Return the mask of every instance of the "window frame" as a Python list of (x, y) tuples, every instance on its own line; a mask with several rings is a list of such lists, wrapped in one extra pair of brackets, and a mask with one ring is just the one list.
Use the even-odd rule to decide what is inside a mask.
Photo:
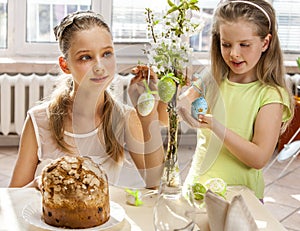
[[(5, 59), (23, 60), (25, 59), (43, 62), (47, 61), (54, 62), (60, 54), (57, 43), (26, 43), (26, 25), (20, 27), (19, 25), (26, 23), (27, 1), (12, 0), (8, 0), (8, 30), (7, 49), (1, 49), (0, 54), (1, 60)], [(123, 43), (115, 42), (115, 47), (117, 58), (117, 62), (120, 64), (135, 64), (139, 61), (146, 61), (146, 58), (142, 51), (144, 47), (144, 43), (140, 42), (134, 43)], [(112, 25), (112, 10), (113, 0), (92, 0), (92, 10), (101, 13), (104, 17), (109, 25)], [(284, 53), (284, 57), (288, 66), (296, 66), (295, 59), (300, 56), (300, 53)], [(202, 60), (207, 60), (209, 56), (208, 52), (195, 52), (194, 57), (196, 63)], [(199, 2), (199, 3), (201, 7), (201, 2)]]
[(15, 21), (13, 9), (15, 9), (15, 0), (12, 1), (8, 0), (7, 3), (7, 16), (8, 14), (7, 23), (7, 49), (0, 49), (1, 51), (0, 56), (7, 56), (12, 54), (12, 48), (11, 48), (14, 41), (14, 37), (16, 36), (9, 36), (14, 33), (13, 32)]
[[(26, 24), (20, 27), (19, 25), (26, 23), (27, 5), (27, 1), (8, 0), (8, 30), (7, 49), (3, 49), (0, 56), (21, 57), (57, 57), (60, 53), (58, 48), (57, 43), (26, 43)], [(111, 18), (111, 8), (107, 6), (112, 5), (112, 0), (92, 0), (92, 10), (96, 11), (100, 13), (107, 19)], [(110, 25), (111, 21), (109, 19), (108, 24)]]

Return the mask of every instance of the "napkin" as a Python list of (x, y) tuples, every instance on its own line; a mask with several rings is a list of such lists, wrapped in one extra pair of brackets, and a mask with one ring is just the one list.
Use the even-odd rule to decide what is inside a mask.
[(247, 231), (258, 231), (258, 228), (253, 217), (250, 212), (242, 196), (240, 195), (236, 195), (232, 200), (227, 212), (226, 221), (224, 231), (236, 231), (240, 230)]
[(233, 198), (231, 202), (226, 201), (225, 199), (209, 190), (205, 193), (205, 201), (208, 218), (209, 227), (211, 231), (258, 231), (258, 228), (253, 217), (250, 212), (242, 196), (241, 195), (237, 195)]
[(225, 224), (228, 210), (230, 203), (223, 198), (214, 193), (210, 190), (207, 190), (207, 191), (204, 198), (206, 209), (208, 217), (209, 226), (211, 231), (224, 231)]

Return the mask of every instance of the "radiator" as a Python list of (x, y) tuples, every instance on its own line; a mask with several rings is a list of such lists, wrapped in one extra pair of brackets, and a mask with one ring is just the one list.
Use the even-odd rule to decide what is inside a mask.
[(26, 116), (27, 110), (36, 104), (40, 100), (49, 95), (53, 89), (56, 80), (55, 76), (51, 75), (46, 75), (40, 76), (35, 74), (27, 75), (18, 74), (13, 76), (6, 74), (2, 74), (0, 77), (0, 120), (0, 133), (5, 136), (12, 134), (20, 135), (22, 131), (24, 121)]
[[(56, 76), (48, 74), (44, 75), (35, 75), (37, 74), (25, 75), (19, 74), (15, 75), (1, 74), (0, 78), (0, 134), (6, 136), (12, 134), (20, 136), (22, 130), (24, 121), (26, 116), (27, 110), (36, 104), (40, 100), (49, 95), (55, 86)], [(114, 96), (119, 100), (127, 104), (131, 105), (131, 103), (127, 93), (127, 88), (132, 75), (123, 76), (121, 75), (116, 75), (111, 85), (111, 90)], [(297, 86), (300, 86), (300, 75), (298, 74), (286, 76), (292, 87), (294, 92), (297, 92)], [(182, 126), (183, 133), (187, 132), (188, 127)]]
[[(38, 103), (42, 99), (49, 96), (55, 86), (56, 78), (57, 77), (49, 74), (45, 75), (38, 75), (34, 74), (28, 75), (19, 74), (15, 75), (2, 74), (0, 77), (0, 135), (4, 136), (11, 135), (15, 135), (19, 136), (21, 134), (27, 110)], [(130, 100), (127, 93), (127, 87), (132, 76), (130, 75), (126, 76), (116, 75), (111, 85), (110, 89), (115, 98), (130, 105)]]

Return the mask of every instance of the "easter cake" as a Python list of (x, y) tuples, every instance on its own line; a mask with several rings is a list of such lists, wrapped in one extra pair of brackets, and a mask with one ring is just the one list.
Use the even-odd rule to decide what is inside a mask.
[(100, 166), (87, 157), (72, 157), (66, 156), (58, 159), (49, 164), (43, 169), (41, 182), (42, 204), (42, 217), (47, 224), (57, 227), (72, 228), (89, 228), (103, 224), (109, 220), (110, 216), (109, 190), (107, 176)]

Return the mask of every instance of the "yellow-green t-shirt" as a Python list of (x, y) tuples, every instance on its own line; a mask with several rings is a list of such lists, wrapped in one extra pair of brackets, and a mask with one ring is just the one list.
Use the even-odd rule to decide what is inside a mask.
[[(260, 108), (267, 104), (274, 103), (281, 103), (284, 107), (282, 121), (286, 121), (290, 118), (291, 114), (289, 107), (289, 100), (288, 93), (282, 88), (280, 88), (280, 93), (273, 87), (261, 84), (261, 82), (257, 81), (245, 84), (230, 82), (226, 77), (220, 86), (220, 94), (215, 111), (211, 112), (218, 120), (231, 130), (248, 140), (252, 140), (255, 120)], [(198, 129), (197, 136), (197, 145), (193, 159), (191, 168), (185, 181), (185, 185), (198, 181), (204, 183), (208, 178), (219, 177), (226, 181), (227, 185), (244, 185), (253, 190), (258, 198), (263, 198), (264, 188), (264, 183), (262, 171), (247, 166), (240, 161), (234, 156), (223, 146), (223, 142), (218, 138), (208, 129)]]

